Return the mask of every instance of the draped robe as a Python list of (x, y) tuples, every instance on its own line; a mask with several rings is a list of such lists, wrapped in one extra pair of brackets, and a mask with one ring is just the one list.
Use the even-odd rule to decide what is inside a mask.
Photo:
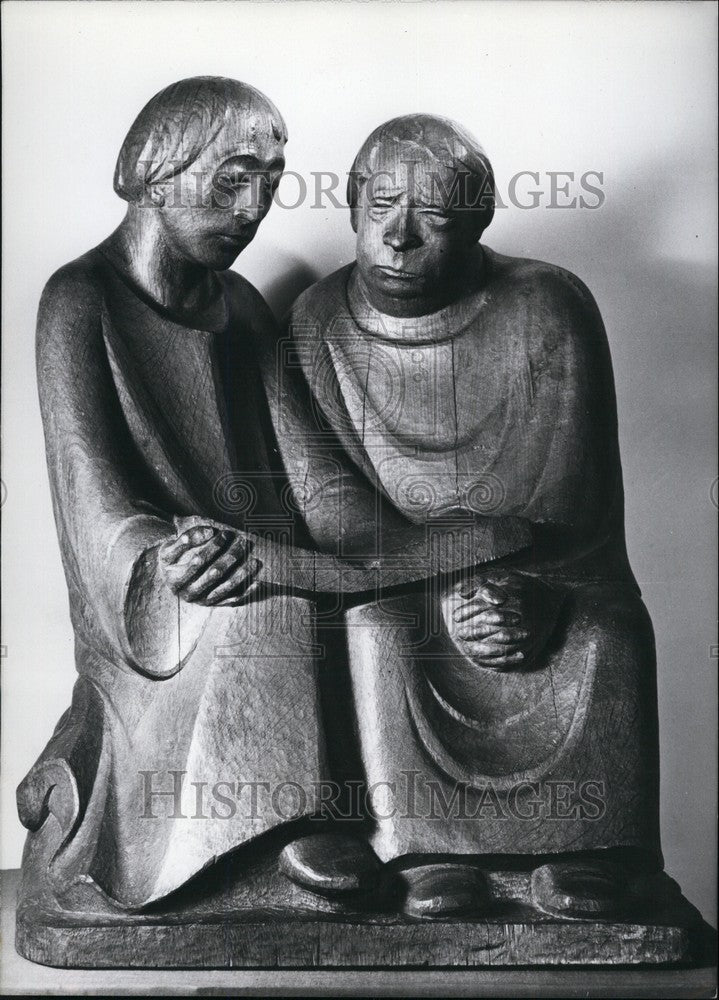
[[(551, 587), (560, 607), (546, 650), (525, 667), (500, 673), (479, 666), (443, 622), (440, 606), (454, 584), (449, 576), (348, 607), (344, 613), (355, 732), (374, 815), (370, 841), (383, 861), (427, 855), (547, 854), (614, 847), (640, 848), (659, 861), (655, 669), (653, 631), (626, 556), (615, 394), (608, 347), (599, 311), (586, 287), (571, 273), (544, 263), (509, 259), (482, 247), (475, 264), (484, 271), (476, 293), (429, 316), (405, 319), (380, 314), (365, 297), (354, 264), (341, 269), (303, 293), (292, 309), (282, 395), (305, 392), (317, 431), (300, 464), (303, 477), (318, 477), (339, 452), (375, 494), (358, 512), (356, 487), (340, 535), (347, 551), (373, 545), (391, 553), (408, 527), (425, 532), (428, 553), (434, 536), (446, 523), (500, 525), (517, 518), (531, 538), (504, 561), (512, 570)], [(323, 529), (310, 512), (305, 521), (319, 544)], [(477, 571), (502, 568), (501, 564), (477, 560)]]
[[(236, 274), (219, 275), (230, 310), (225, 328), (216, 332), (191, 328), (160, 309), (96, 250), (58, 272), (47, 285), (40, 308), (37, 351), (38, 377), (54, 510), (69, 593), (78, 675), (72, 703), (40, 758), (18, 789), (19, 816), (30, 831), (23, 868), (38, 859), (62, 905), (140, 907), (170, 893), (220, 856), (284, 821), (314, 811), (316, 784), (325, 774), (324, 747), (316, 696), (315, 627), (310, 597), (275, 593), (244, 607), (206, 608), (177, 599), (157, 575), (157, 546), (195, 515), (267, 536), (277, 545), (298, 541), (291, 506), (282, 500), (285, 480), (272, 463), (272, 437), (260, 374), (250, 348), (254, 338), (272, 337), (273, 320), (259, 294)], [(245, 789), (234, 814), (209, 794), (218, 781)], [(296, 783), (273, 801), (270, 794), (289, 779)], [(206, 797), (198, 808), (198, 786)]]
[[(606, 344), (597, 311), (576, 279), (544, 265), (525, 265), (520, 279), (503, 275), (503, 258), (485, 251), (496, 273), (484, 292), (458, 307), (413, 323), (419, 334), (376, 314), (354, 291), (351, 266), (313, 287), (296, 303), (289, 336), (279, 338), (262, 298), (236, 274), (220, 275), (230, 308), (226, 327), (216, 332), (188, 327), (148, 299), (96, 250), (51, 278), (40, 305), (38, 373), (53, 503), (69, 593), (78, 675), (71, 706), (18, 791), (19, 816), (30, 831), (23, 868), (41, 864), (61, 905), (87, 907), (89, 887), (98, 906), (139, 908), (170, 893), (222, 855), (287, 821), (317, 811), (319, 784), (331, 776), (326, 731), (342, 752), (356, 742), (369, 786), (399, 789), (394, 815), (375, 807), (371, 840), (382, 860), (423, 853), (530, 853), (622, 844), (656, 847), (656, 745), (651, 628), (625, 558), (614, 396)], [(478, 669), (443, 629), (437, 606), (455, 571), (507, 561), (561, 589), (565, 608), (549, 655), (531, 671), (499, 675)], [(206, 608), (176, 599), (157, 575), (157, 546), (196, 518), (245, 531), (263, 562), (267, 589), (244, 607)], [(601, 816), (550, 822), (531, 803), (531, 781), (598, 782)], [(449, 800), (458, 784), (481, 804), (489, 782), (518, 815), (498, 816), (495, 804), (477, 820), (435, 816), (438, 795)], [(319, 670), (351, 687), (351, 725), (333, 724), (331, 699), (321, 708)], [(238, 790), (236, 811), (217, 814), (203, 795), (225, 781)], [(338, 640), (318, 643), (317, 599)]]
[[(150, 300), (97, 249), (59, 271), (48, 283), (40, 307), (37, 350), (38, 380), (53, 504), (69, 595), (78, 675), (71, 704), (41, 756), (17, 790), (20, 819), (30, 831), (23, 868), (46, 870), (52, 892), (63, 906), (140, 908), (174, 891), (219, 857), (286, 822), (316, 813), (320, 783), (329, 778), (318, 684), (317, 594), (330, 609), (338, 595), (427, 576), (429, 564), (422, 542), (402, 537), (402, 563), (387, 568), (343, 560), (336, 535), (343, 517), (371, 496), (371, 487), (353, 474), (308, 478), (302, 457), (311, 419), (301, 387), (293, 386), (281, 401), (276, 396), (276, 328), (263, 299), (245, 280), (229, 272), (220, 275), (229, 314), (222, 330), (194, 329)], [(177, 599), (158, 575), (157, 546), (197, 520), (243, 531), (261, 560), (266, 587), (261, 597), (244, 606), (207, 608)], [(522, 544), (525, 529), (516, 518), (452, 542), (435, 553), (435, 569), (503, 555)], [(275, 434), (284, 438), (281, 457)]]

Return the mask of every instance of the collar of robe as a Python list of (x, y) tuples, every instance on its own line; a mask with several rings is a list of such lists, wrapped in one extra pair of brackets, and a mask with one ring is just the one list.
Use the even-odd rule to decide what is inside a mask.
[[(406, 317), (392, 316), (381, 312), (372, 305), (363, 286), (356, 265), (348, 278), (346, 292), (348, 309), (352, 319), (361, 332), (367, 336), (410, 346), (438, 343), (456, 337), (473, 324), (488, 297), (485, 280), (477, 290), (435, 312), (420, 316)], [(491, 251), (483, 247), (478, 256), (477, 267), (482, 270), (491, 266)]]

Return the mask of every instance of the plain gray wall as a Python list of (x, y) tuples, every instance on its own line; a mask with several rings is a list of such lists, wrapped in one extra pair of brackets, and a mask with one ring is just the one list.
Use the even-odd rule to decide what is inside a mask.
[[(49, 497), (35, 384), (33, 335), (38, 298), (50, 273), (103, 239), (123, 217), (111, 184), (116, 153), (134, 116), (156, 90), (185, 75), (216, 74), (247, 80), (271, 95), (289, 124), (288, 167), (307, 177), (310, 171), (346, 172), (362, 139), (381, 121), (407, 111), (435, 112), (456, 118), (477, 134), (494, 162), (500, 193), (519, 170), (539, 171), (546, 192), (548, 171), (603, 171), (605, 202), (598, 210), (557, 209), (499, 210), (485, 241), (497, 251), (546, 259), (576, 271), (595, 293), (607, 325), (617, 382), (630, 557), (655, 625), (658, 647), (662, 774), (662, 830), (667, 867), (710, 920), (715, 915), (715, 657), (715, 510), (710, 495), (714, 478), (716, 142), (714, 63), (717, 12), (712, 4), (456, 3), (325, 4), (71, 3), (3, 4), (3, 438), (5, 483), (3, 591), (2, 866), (19, 866), (23, 835), (14, 810), (14, 788), (41, 750), (69, 699), (74, 676), (71, 629)], [(353, 258), (353, 239), (347, 211), (305, 204), (291, 211), (274, 207), (255, 241), (235, 265), (282, 311), (300, 288)], [(297, 181), (289, 177), (281, 189), (285, 204), (296, 199)]]

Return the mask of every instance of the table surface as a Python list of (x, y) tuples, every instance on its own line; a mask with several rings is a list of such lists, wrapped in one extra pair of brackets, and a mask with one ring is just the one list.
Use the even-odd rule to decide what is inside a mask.
[(63, 970), (37, 965), (19, 957), (14, 948), (16, 894), (19, 871), (1, 872), (2, 910), (0, 966), (0, 994), (5, 995), (222, 995), (230, 991), (235, 996), (371, 996), (532, 998), (555, 997), (610, 998), (707, 998), (716, 996), (716, 969), (709, 966), (690, 969), (523, 969), (328, 971), (261, 970), (222, 970), (200, 971), (168, 970)]

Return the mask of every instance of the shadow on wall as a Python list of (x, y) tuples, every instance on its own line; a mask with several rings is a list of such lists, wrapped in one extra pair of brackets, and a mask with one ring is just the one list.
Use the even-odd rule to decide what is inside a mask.
[(264, 293), (265, 298), (276, 318), (280, 321), (284, 320), (293, 303), (303, 291), (322, 277), (299, 257), (288, 254), (285, 270), (269, 284)]
[[(606, 177), (606, 200), (600, 209), (514, 211), (513, 228), (496, 243), (499, 251), (547, 260), (572, 270), (588, 284), (602, 311), (610, 342), (617, 392), (621, 451), (626, 499), (626, 529), (630, 559), (653, 620), (657, 640), (662, 788), (662, 835), (667, 867), (710, 921), (715, 920), (714, 811), (706, 804), (715, 786), (715, 665), (710, 650), (716, 639), (716, 581), (714, 563), (716, 509), (710, 493), (716, 472), (716, 269), (706, 254), (693, 249), (713, 229), (711, 172), (704, 163), (683, 161), (680, 149), (675, 156), (645, 165), (619, 181)], [(699, 214), (701, 204), (708, 206), (707, 216)], [(490, 229), (487, 242), (494, 247)]]
[[(688, 244), (706, 236), (713, 218), (687, 217), (687, 204), (701, 203), (700, 192), (706, 191), (706, 205), (715, 202), (710, 174), (704, 163), (683, 163), (680, 151), (636, 170), (618, 182), (606, 176), (604, 205), (594, 210), (539, 210), (521, 213), (514, 210), (513, 231), (497, 248), (510, 254), (535, 257), (563, 265), (587, 282), (603, 313), (611, 348), (618, 396), (620, 433), (627, 494), (630, 546), (637, 545), (637, 564), (661, 534), (661, 551), (680, 559), (663, 567), (664, 577), (680, 572), (698, 543), (690, 523), (692, 516), (712, 513), (709, 492), (714, 475), (714, 423), (704, 407), (713, 406), (716, 351), (716, 268)], [(677, 545), (678, 536), (691, 533), (688, 549)], [(634, 504), (638, 517), (635, 526), (629, 522)], [(691, 232), (691, 225), (702, 226), (703, 232)], [(487, 243), (494, 245), (490, 228)]]

